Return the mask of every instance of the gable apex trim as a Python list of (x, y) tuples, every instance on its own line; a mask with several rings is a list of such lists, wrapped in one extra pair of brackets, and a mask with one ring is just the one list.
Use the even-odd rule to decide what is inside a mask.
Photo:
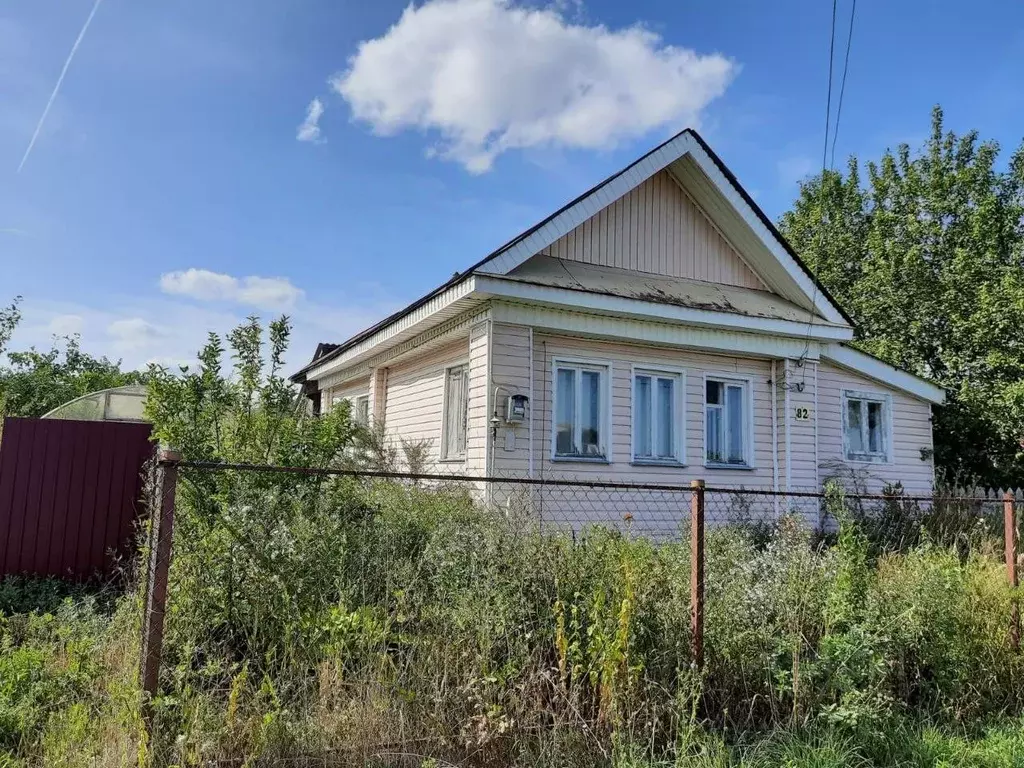
[[(537, 253), (542, 251), (614, 201), (624, 196), (659, 172), (670, 168), (673, 163), (689, 155), (717, 191), (737, 213), (774, 258), (783, 266), (787, 275), (810, 302), (814, 311), (831, 323), (854, 325), (853, 321), (839, 306), (743, 188), (735, 177), (694, 130), (686, 129), (619, 173), (589, 191), (473, 268), (474, 272), (506, 274)], [(671, 174), (705, 217), (718, 229), (744, 262), (764, 281), (764, 276), (751, 265), (743, 253), (721, 229), (676, 176)], [(808, 322), (815, 324), (810, 310)]]

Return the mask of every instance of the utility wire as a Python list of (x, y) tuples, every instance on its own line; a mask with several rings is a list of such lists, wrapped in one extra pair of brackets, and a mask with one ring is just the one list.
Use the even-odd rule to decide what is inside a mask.
[[(825, 174), (827, 167), (831, 118), (831, 109), (835, 44), (835, 33), (837, 13), (837, 0), (833, 0), (829, 54), (828, 81), (822, 163), (822, 170), (819, 185), (819, 251), (823, 244), (824, 216), (824, 198)], [(818, 290), (818, 280), (815, 276), (810, 310), (804, 348), (797, 362), (798, 366), (802, 368), (808, 354), (814, 322), (814, 316)], [(798, 386), (801, 391), (804, 386), (803, 380)], [(787, 381), (786, 387), (790, 386)]]
[(828, 154), (830, 125), (831, 121), (831, 109), (834, 63), (835, 37), (835, 33), (837, 13), (837, 0), (833, 0), (829, 55), (828, 82), (824, 136), (824, 141), (822, 161), (822, 172), (826, 171), (826, 163)]
[(833, 170), (835, 166), (835, 154), (840, 122), (849, 62), (857, 0), (852, 0), (848, 34), (844, 61), (844, 65), (837, 108), (837, 114), (833, 134), (830, 163), (830, 166)]

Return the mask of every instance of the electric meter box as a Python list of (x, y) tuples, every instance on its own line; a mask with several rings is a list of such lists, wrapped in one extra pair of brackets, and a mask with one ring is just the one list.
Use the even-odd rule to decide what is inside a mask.
[(524, 422), (526, 418), (526, 413), (528, 405), (528, 396), (517, 394), (508, 397), (506, 405), (506, 422), (514, 424)]

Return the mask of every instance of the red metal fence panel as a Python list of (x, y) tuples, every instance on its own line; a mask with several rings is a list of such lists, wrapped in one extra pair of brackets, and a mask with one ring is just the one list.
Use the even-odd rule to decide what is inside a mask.
[(140, 519), (143, 487), (142, 468), (153, 452), (149, 424), (5, 418), (0, 443), (0, 575), (25, 573), (81, 579), (110, 573), (118, 557), (131, 551), (136, 522)]

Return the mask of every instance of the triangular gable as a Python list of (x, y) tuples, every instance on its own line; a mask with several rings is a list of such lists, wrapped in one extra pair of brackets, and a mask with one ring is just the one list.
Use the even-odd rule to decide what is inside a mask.
[(806, 309), (824, 319), (830, 323), (853, 325), (852, 319), (839, 307), (728, 169), (693, 129), (685, 129), (471, 266), (416, 301), (353, 337), (305, 366), (292, 379), (302, 382), (306, 372), (316, 365), (322, 365), (337, 357), (353, 346), (364, 342), (410, 314), (420, 310), (447, 291), (453, 290), (474, 273), (505, 275), (534, 255), (545, 252), (555, 243), (607, 207), (667, 168), (715, 226), (728, 240), (769, 290)]
[(493, 274), (506, 274), (535, 254), (544, 253), (555, 243), (604, 209), (667, 169), (704, 211), (719, 230), (726, 235), (767, 288), (832, 323), (852, 324), (852, 320), (837, 305), (728, 170), (694, 131), (686, 129), (497, 250), (469, 270)]
[(743, 260), (734, 248), (667, 170), (662, 170), (607, 206), (550, 245), (543, 253), (555, 258), (678, 278), (690, 279), (767, 291), (765, 284)]

